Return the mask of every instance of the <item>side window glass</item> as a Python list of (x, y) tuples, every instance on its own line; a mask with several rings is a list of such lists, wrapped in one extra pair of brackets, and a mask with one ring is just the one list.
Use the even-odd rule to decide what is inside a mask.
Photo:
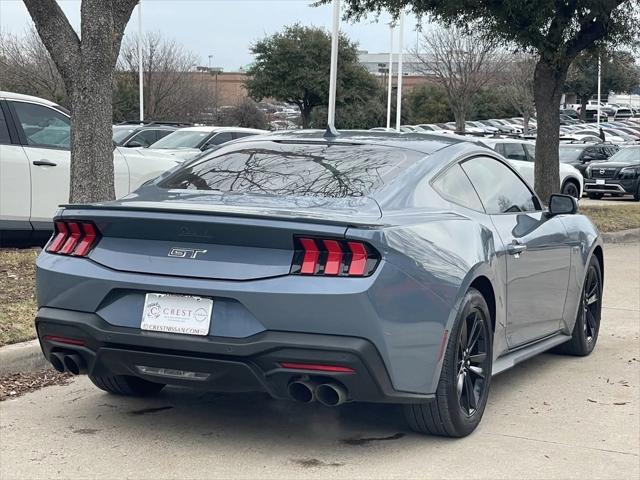
[(516, 160), (525, 161), (527, 160), (525, 154), (522, 144), (516, 143), (503, 143), (504, 151), (504, 156), (509, 159)]
[(449, 168), (434, 181), (433, 186), (443, 197), (453, 202), (474, 210), (480, 211), (484, 211), (479, 198), (469, 179), (458, 163)]
[(0, 108), (0, 144), (11, 144), (8, 128), (3, 111)]
[(143, 130), (134, 136), (130, 141), (135, 141), (141, 144), (142, 146), (147, 147), (156, 142), (156, 136), (155, 131), (151, 130)]
[(25, 135), (28, 145), (70, 149), (70, 128), (69, 119), (61, 113), (53, 109), (40, 105), (22, 102), (12, 102), (20, 124)]
[(535, 161), (535, 145), (527, 144), (523, 144), (525, 150), (527, 155), (527, 160), (531, 161), (531, 162)]
[(232, 140), (233, 138), (232, 133), (230, 132), (221, 132), (213, 137), (208, 143), (210, 145), (220, 145), (227, 142)]
[(157, 132), (156, 130), (157, 137), (156, 141), (161, 139), (173, 132), (174, 131), (168, 130), (158, 130)]
[(526, 212), (541, 210), (537, 200), (527, 185), (508, 167), (498, 160), (486, 157), (476, 157), (461, 164), (462, 168), (466, 173), (477, 192), (487, 213), (492, 214)]
[(254, 133), (248, 132), (234, 132), (234, 137), (235, 139), (242, 138), (248, 136), (254, 135)]

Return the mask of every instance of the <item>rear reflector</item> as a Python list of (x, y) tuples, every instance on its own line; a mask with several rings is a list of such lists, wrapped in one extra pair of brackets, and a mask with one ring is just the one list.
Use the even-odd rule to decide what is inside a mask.
[(57, 220), (54, 222), (55, 230), (53, 237), (46, 248), (47, 253), (85, 257), (98, 242), (100, 236), (97, 227), (91, 222), (86, 221), (64, 220)]
[(312, 364), (303, 363), (281, 362), (280, 365), (283, 368), (297, 370), (302, 370), (317, 371), (337, 373), (355, 373), (355, 370), (349, 367), (342, 366), (336, 365)]
[(85, 341), (83, 340), (72, 338), (59, 336), (47, 335), (43, 337), (43, 341), (47, 341), (72, 345), (81, 346), (85, 345)]
[(331, 276), (368, 276), (372, 274), (380, 260), (380, 254), (371, 246), (363, 242), (303, 237), (294, 237), (295, 252), (290, 273), (300, 275)]

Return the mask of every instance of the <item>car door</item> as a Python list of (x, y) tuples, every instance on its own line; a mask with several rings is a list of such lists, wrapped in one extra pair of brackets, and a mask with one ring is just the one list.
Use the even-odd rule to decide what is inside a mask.
[[(31, 225), (38, 230), (52, 229), (52, 218), (59, 205), (69, 202), (70, 172), (70, 125), (69, 118), (61, 112), (46, 105), (20, 101), (12, 101), (8, 104), (16, 125), (17, 133), (27, 158), (31, 177)], [(122, 155), (114, 155), (115, 186), (116, 194), (123, 195), (129, 193), (129, 169)]]
[(461, 164), (476, 190), (504, 245), (502, 254), (506, 256), (506, 276), (507, 344), (512, 348), (552, 334), (558, 331), (562, 320), (570, 272), (570, 248), (566, 231), (559, 217), (547, 217), (534, 193), (509, 167), (497, 159), (481, 156), (468, 160)]
[(6, 103), (0, 99), (0, 230), (5, 231), (23, 230), (27, 231), (31, 230), (30, 218), (31, 202), (31, 184), (29, 168), (29, 162), (23, 148), (18, 141), (17, 134), (14, 130), (12, 136), (10, 132), (10, 118)]
[(31, 178), (31, 222), (35, 229), (47, 229), (52, 227), (52, 218), (59, 205), (68, 201), (69, 195), (70, 137), (69, 118), (61, 112), (48, 106), (29, 102), (17, 101), (9, 101), (10, 107), (14, 117), (19, 136), (28, 160)]

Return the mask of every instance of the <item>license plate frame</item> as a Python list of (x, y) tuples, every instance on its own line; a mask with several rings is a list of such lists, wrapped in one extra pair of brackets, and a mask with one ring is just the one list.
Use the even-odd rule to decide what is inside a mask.
[(182, 335), (207, 336), (211, 327), (214, 300), (210, 298), (189, 295), (169, 294), (148, 292), (145, 296), (141, 318), (140, 329), (144, 331), (171, 333)]
[(606, 182), (605, 179), (596, 179), (596, 185), (605, 185)]

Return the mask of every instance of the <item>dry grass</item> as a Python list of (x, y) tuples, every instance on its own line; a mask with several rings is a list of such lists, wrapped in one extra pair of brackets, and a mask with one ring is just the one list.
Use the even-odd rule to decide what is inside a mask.
[(35, 338), (34, 318), (36, 311), (35, 286), (35, 262), (39, 249), (0, 249), (0, 346), (23, 341)]
[(586, 215), (592, 220), (601, 232), (610, 232), (630, 229), (635, 228), (640, 228), (640, 205), (635, 202), (623, 203), (617, 202), (615, 204), (607, 205), (580, 206), (579, 213)]

